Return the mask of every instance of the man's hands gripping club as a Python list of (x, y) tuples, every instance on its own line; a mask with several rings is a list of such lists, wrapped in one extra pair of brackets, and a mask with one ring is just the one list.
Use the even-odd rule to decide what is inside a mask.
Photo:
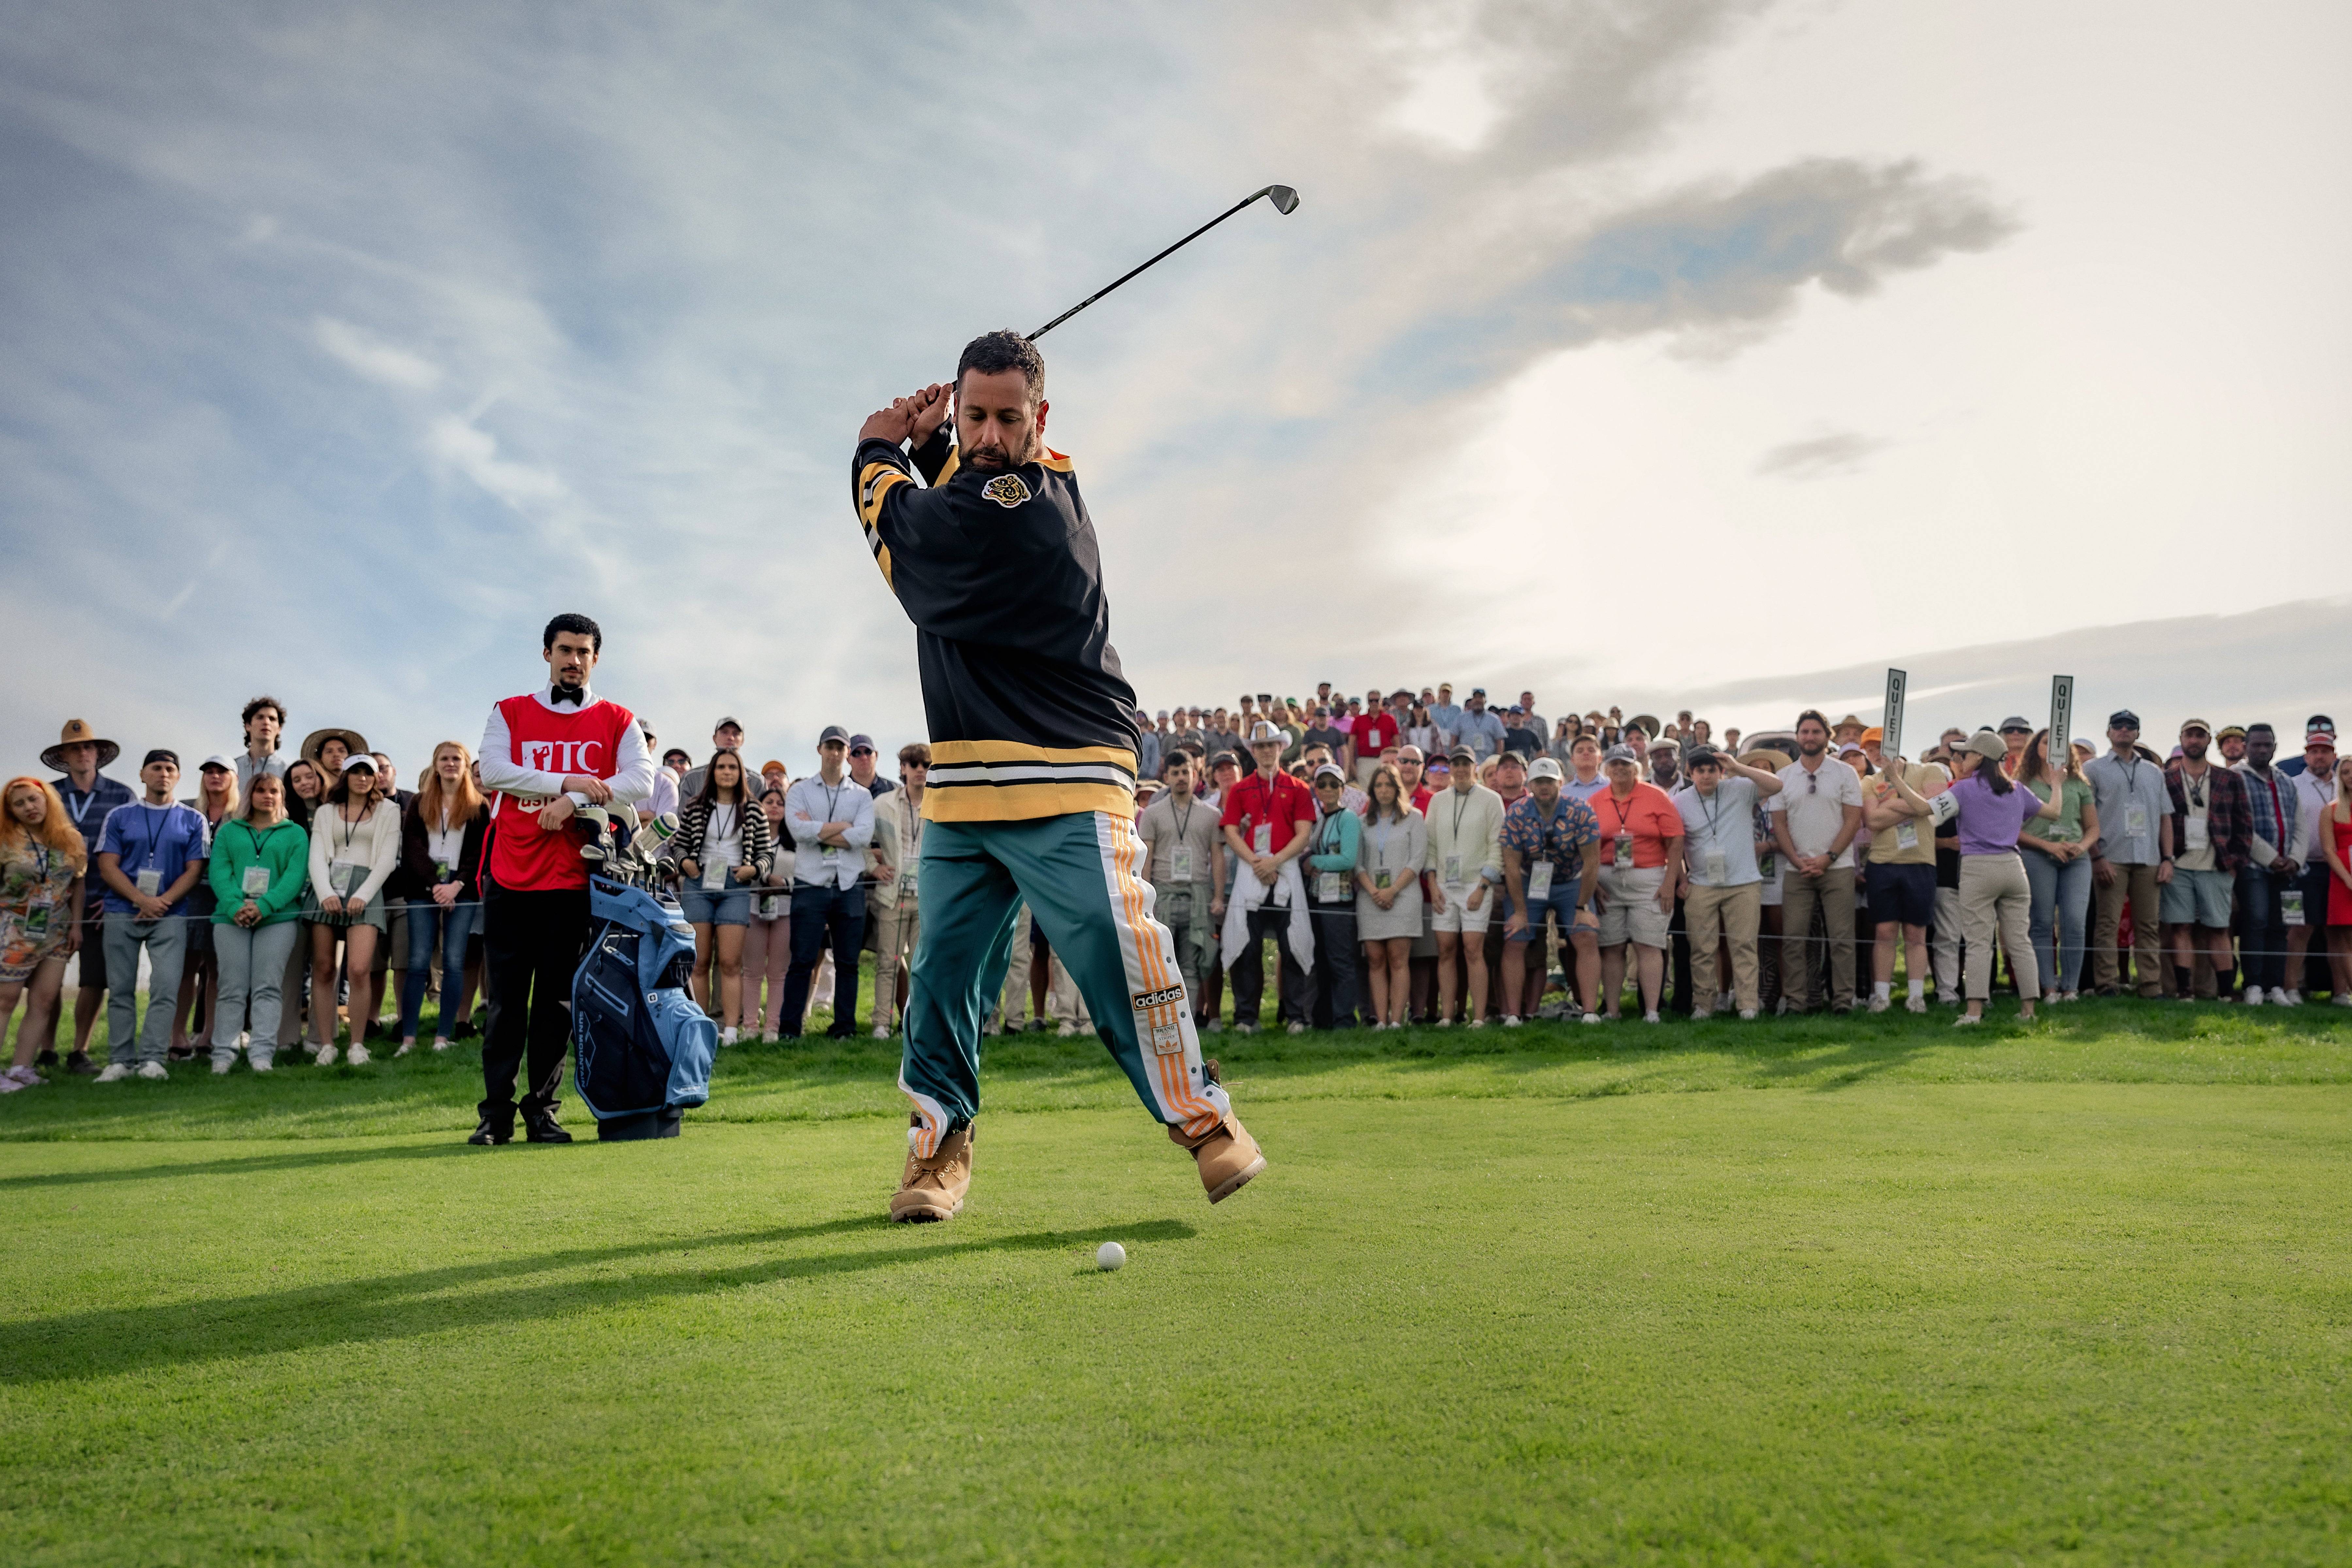
[(869, 415), (859, 433), (859, 440), (880, 439), (897, 445), (911, 440), (918, 447), (928, 441), (951, 412), (951, 388), (946, 384), (933, 384), (896, 400), (887, 407)]

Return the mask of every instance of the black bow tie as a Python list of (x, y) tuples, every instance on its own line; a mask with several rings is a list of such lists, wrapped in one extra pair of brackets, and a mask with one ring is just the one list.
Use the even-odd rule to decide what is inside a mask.
[(577, 708), (581, 705), (584, 696), (584, 688), (566, 688), (559, 684), (551, 688), (550, 697), (551, 705), (569, 704)]

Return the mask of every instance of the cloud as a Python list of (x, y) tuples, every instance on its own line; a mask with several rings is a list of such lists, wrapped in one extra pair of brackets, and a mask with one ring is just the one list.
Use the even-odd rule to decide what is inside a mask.
[(317, 342), (329, 354), (364, 378), (380, 384), (405, 390), (425, 391), (436, 386), (443, 377), (440, 368), (421, 356), (384, 342), (358, 328), (323, 315), (313, 321)]
[(456, 416), (444, 416), (432, 421), (423, 444), (427, 454), (469, 479), (488, 493), (519, 510), (563, 498), (567, 490), (562, 480), (551, 471), (499, 458), (496, 437)]
[(1886, 440), (1847, 431), (1790, 442), (1771, 448), (1759, 457), (1752, 472), (1760, 477), (1779, 477), (1795, 480), (1809, 480), (1858, 471), (1866, 459), (1891, 444)]

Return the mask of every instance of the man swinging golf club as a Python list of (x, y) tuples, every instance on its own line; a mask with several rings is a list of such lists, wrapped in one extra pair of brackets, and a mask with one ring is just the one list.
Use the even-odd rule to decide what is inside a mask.
[(908, 1161), (890, 1214), (898, 1222), (947, 1220), (961, 1209), (971, 1181), (981, 1024), (1008, 970), (1015, 907), (1024, 900), (1078, 986), (1100, 1036), (1171, 1139), (1192, 1153), (1211, 1203), (1220, 1202), (1264, 1169), (1265, 1161), (1202, 1057), (1170, 931), (1154, 919), (1146, 847), (1134, 832), (1135, 699), (1110, 643), (1096, 538), (1068, 458), (1045, 447), (1044, 363), (1028, 338), (996, 331), (964, 348), (952, 387), (931, 385), (869, 416), (861, 430), (852, 468), (854, 501), (879, 569), (914, 625), (932, 755), (920, 872), (927, 920), (914, 958), (899, 1085), (914, 1105)]

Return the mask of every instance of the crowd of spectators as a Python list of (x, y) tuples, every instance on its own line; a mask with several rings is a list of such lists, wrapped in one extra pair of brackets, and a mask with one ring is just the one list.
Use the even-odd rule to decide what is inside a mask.
[[(1325, 684), (1311, 701), (1246, 695), (1234, 707), (1139, 713), (1138, 834), (1201, 1027), (1251, 1031), (1264, 1019), (1266, 942), (1276, 946), (1276, 1018), (1287, 1028), (1517, 1026), (1531, 1016), (1602, 1020), (1930, 1006), (1928, 993), (1974, 1024), (1998, 987), (2014, 992), (2021, 1013), (2095, 993), (2270, 1006), (2352, 1001), (2352, 757), (2337, 758), (2333, 721), (2313, 715), (2286, 759), (2272, 725), (2185, 722), (2168, 755), (2143, 742), (2136, 713), (2111, 714), (2105, 742), (2053, 740), (2022, 717), (1944, 733), (1916, 759), (1888, 754), (1876, 727), (1807, 710), (1789, 731), (1743, 736), (1683, 711), (1668, 721), (1611, 709), (1546, 720), (1529, 691), (1499, 710), (1475, 688), (1457, 705), (1451, 686), (1339, 698)], [(488, 805), (469, 748), (443, 741), (406, 789), (393, 760), (342, 726), (313, 731), (288, 755), (284, 705), (267, 696), (245, 705), (241, 750), (205, 757), (186, 796), (177, 753), (146, 751), (135, 788), (107, 773), (122, 749), (78, 719), (41, 757), (55, 775), (11, 778), (0, 816), (0, 1027), (25, 1005), (0, 1093), (40, 1084), (44, 1070), (156, 1079), (175, 1060), (269, 1072), (289, 1048), (323, 1066), (418, 1050), (426, 995), (438, 996), (435, 1051), (473, 1036), (481, 998), (480, 877)], [(832, 1035), (856, 1035), (860, 953), (875, 957), (871, 1034), (887, 1037), (903, 1016), (920, 920), (919, 873), (929, 747), (901, 746), (892, 780), (871, 737), (828, 726), (803, 778), (775, 759), (749, 766), (741, 724), (722, 718), (703, 757), (668, 748), (641, 818), (677, 817), (663, 859), (698, 942), (693, 991), (730, 1044), (800, 1037), (830, 990)], [(1085, 1006), (1024, 910), (995, 1027), (1082, 1030)], [(59, 1053), (68, 963), (76, 969), (69, 1040)], [(102, 1010), (110, 1060), (89, 1056)]]

